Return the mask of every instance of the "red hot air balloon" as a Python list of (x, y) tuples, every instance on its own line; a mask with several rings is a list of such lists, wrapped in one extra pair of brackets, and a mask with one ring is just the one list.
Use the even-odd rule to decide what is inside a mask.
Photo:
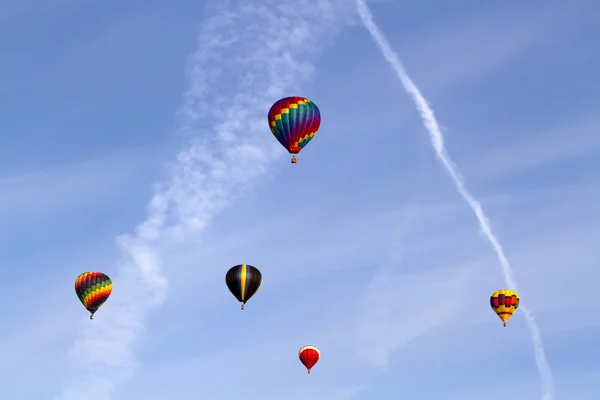
[(309, 375), (311, 372), (311, 370), (314, 366), (320, 359), (320, 350), (314, 346), (308, 345), (300, 348), (299, 353), (299, 358), (302, 363), (307, 369)]

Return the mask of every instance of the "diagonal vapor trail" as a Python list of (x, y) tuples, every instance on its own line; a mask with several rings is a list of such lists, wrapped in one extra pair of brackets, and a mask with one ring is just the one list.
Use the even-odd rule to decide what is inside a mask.
[[(406, 92), (411, 96), (428, 132), (437, 157), (447, 171), (454, 183), (458, 192), (463, 198), (475, 214), (482, 233), (490, 243), (498, 258), (507, 285), (513, 290), (518, 291), (512, 268), (499, 241), (492, 231), (490, 222), (484, 211), (480, 202), (475, 199), (467, 189), (464, 178), (457, 167), (448, 154), (444, 144), (444, 138), (433, 111), (419, 89), (406, 72), (398, 56), (392, 49), (389, 43), (374, 21), (371, 13), (364, 0), (356, 0), (357, 10), (362, 22), (381, 52), (400, 80)], [(530, 310), (525, 307), (520, 307), (523, 312), (533, 345), (536, 363), (542, 382), (544, 400), (553, 400), (553, 376), (545, 352), (539, 329)]]
[(86, 320), (71, 350), (74, 366), (70, 378), (57, 400), (112, 400), (117, 386), (135, 375), (138, 363), (134, 355), (134, 345), (143, 333), (145, 320), (149, 313), (166, 300), (169, 283), (160, 266), (161, 246), (166, 239), (204, 230), (214, 217), (229, 205), (264, 174), (271, 163), (282, 153), (270, 135), (266, 121), (266, 114), (271, 104), (280, 97), (294, 93), (313, 71), (313, 59), (342, 25), (341, 0), (315, 0), (314, 7), (299, 7), (295, 0), (262, 0), (241, 2), (220, 0), (212, 17), (205, 21), (198, 38), (198, 50), (189, 58), (188, 71), (190, 85), (179, 113), (179, 131), (185, 137), (191, 138), (191, 144), (178, 154), (170, 169), (168, 179), (157, 189), (149, 204), (146, 221), (139, 225), (133, 234), (118, 237), (117, 241), (129, 261), (124, 263), (113, 278), (115, 291), (92, 325)]

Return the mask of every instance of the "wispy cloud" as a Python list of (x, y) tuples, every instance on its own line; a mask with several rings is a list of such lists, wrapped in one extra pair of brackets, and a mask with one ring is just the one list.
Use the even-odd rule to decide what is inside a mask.
[[(571, 117), (566, 121), (552, 119), (538, 132), (531, 132), (530, 128), (521, 132), (517, 131), (517, 138), (510, 142), (495, 147), (493, 151), (481, 153), (477, 152), (467, 157), (466, 164), (478, 167), (469, 172), (469, 178), (477, 180), (505, 178), (516, 174), (520, 174), (550, 166), (576, 160), (584, 157), (596, 155), (600, 150), (600, 140), (596, 133), (600, 124), (600, 120), (597, 115), (591, 113), (587, 115)], [(493, 132), (499, 136), (504, 136), (507, 132), (503, 129)], [(523, 149), (529, 149), (525, 153)], [(565, 118), (561, 116), (557, 118)]]
[(79, 2), (72, 0), (61, 0), (51, 3), (42, 2), (34, 0), (30, 0), (15, 2), (8, 0), (0, 0), (0, 24), (17, 20), (33, 15), (37, 15), (62, 11), (70, 6), (79, 4)]
[[(216, 291), (196, 285), (184, 290), (179, 286), (179, 316), (164, 315), (165, 321), (185, 320), (185, 314), (202, 315), (218, 314), (214, 319), (204, 320), (208, 327), (202, 333), (208, 338), (212, 337), (211, 330), (222, 337), (198, 344), (196, 352), (156, 361), (136, 377), (141, 383), (161, 376), (165, 386), (157, 397), (168, 397), (167, 393), (191, 398), (193, 393), (228, 398), (241, 395), (246, 384), (269, 388), (260, 392), (264, 399), (307, 397), (341, 399), (349, 399), (353, 388), (366, 387), (371, 379), (386, 367), (390, 353), (441, 328), (446, 319), (458, 318), (456, 310), (471, 296), (465, 285), (470, 279), (466, 269), (458, 274), (454, 265), (432, 271), (428, 268), (441, 264), (430, 259), (414, 271), (397, 271), (397, 263), (414, 251), (413, 240), (414, 228), (421, 225), (427, 211), (410, 208), (395, 215), (398, 225), (390, 233), (382, 220), (375, 224), (364, 218), (351, 229), (336, 221), (324, 221), (310, 216), (310, 225), (318, 224), (329, 239), (326, 246), (337, 252), (337, 256), (313, 261), (311, 253), (320, 254), (320, 247), (311, 244), (311, 238), (300, 229), (292, 246), (314, 250), (295, 255), (294, 260), (299, 266), (286, 265), (277, 273), (293, 275), (299, 269), (319, 269), (311, 279), (293, 277), (295, 282), (283, 282), (277, 278), (276, 268), (268, 268), (286, 258), (264, 251), (272, 242), (272, 236), (255, 235), (251, 229), (246, 235), (253, 243), (249, 246), (269, 254), (260, 262), (269, 278), (269, 284), (252, 308), (252, 316), (244, 322), (245, 340), (238, 340), (239, 319), (234, 329), (222, 329), (234, 306), (228, 293), (223, 293), (219, 284)], [(393, 248), (374, 280), (369, 284), (374, 262), (351, 260), (346, 254), (349, 242), (346, 236), (357, 236), (355, 232), (368, 232), (384, 247), (375, 253), (382, 254), (393, 237)], [(306, 384), (305, 373), (297, 361), (294, 350), (305, 342), (314, 343), (322, 349), (324, 357), (315, 379)], [(196, 323), (185, 321), (166, 340), (193, 340)], [(192, 256), (195, 264), (221, 265), (228, 257), (207, 259)], [(247, 252), (244, 246), (235, 246), (236, 252), (254, 260), (258, 252)], [(376, 220), (381, 209), (369, 205), (366, 211)], [(356, 253), (374, 253), (368, 246), (356, 245)], [(234, 375), (240, 385), (228, 387), (225, 380)], [(309, 316), (314, 323), (299, 322), (299, 315)], [(439, 302), (440, 292), (456, 301)], [(222, 307), (213, 302), (221, 297), (227, 302)], [(346, 270), (332, 271), (332, 266), (338, 264)], [(226, 365), (227, 375), (214, 366)], [(251, 368), (239, 360), (254, 360)], [(203, 376), (203, 380), (194, 380), (193, 376)], [(418, 215), (413, 224), (413, 213)], [(267, 332), (258, 327), (269, 327)], [(213, 301), (209, 306), (204, 301)]]
[[(206, 339), (197, 345), (198, 351), (156, 360), (136, 377), (140, 383), (160, 378), (164, 385), (151, 393), (156, 398), (167, 398), (172, 395), (187, 399), (199, 394), (216, 398), (234, 398), (243, 394), (246, 387), (253, 384), (261, 388), (261, 396), (266, 399), (291, 398), (314, 398), (349, 399), (353, 389), (366, 386), (387, 362), (386, 349), (397, 350), (414, 340), (430, 334), (434, 328), (440, 328), (443, 320), (454, 316), (462, 298), (470, 295), (464, 286), (466, 274), (458, 274), (454, 268), (424, 273), (396, 273), (390, 268), (383, 271), (370, 286), (368, 277), (372, 275), (372, 264), (355, 264), (342, 262), (347, 265), (347, 272), (334, 274), (324, 272), (316, 279), (294, 281), (294, 285), (276, 284), (269, 279), (268, 291), (262, 294), (252, 308), (252, 315), (244, 321), (245, 340), (237, 340), (240, 321), (236, 319), (236, 328), (223, 330), (225, 323), (222, 315), (231, 315), (235, 305), (228, 301), (225, 307), (209, 306), (219, 315), (214, 319), (204, 319), (203, 336), (212, 338), (211, 330), (225, 339)], [(318, 373), (306, 381), (306, 373), (298, 362), (295, 352), (300, 345), (308, 342), (318, 345), (323, 350), (323, 359), (318, 368)], [(196, 288), (192, 290), (181, 290), (184, 303), (203, 303), (205, 298), (221, 296)], [(168, 340), (195, 341), (185, 333), (198, 326), (186, 321)], [(363, 228), (386, 243), (386, 234), (372, 229), (370, 224)], [(343, 240), (332, 240), (339, 254), (343, 253), (347, 247)], [(269, 238), (260, 238), (254, 246), (263, 249), (270, 244)], [(452, 303), (438, 301), (440, 292), (458, 300)], [(227, 385), (227, 380), (234, 375), (239, 385)], [(184, 318), (168, 315), (165, 320), (176, 321)], [(141, 396), (152, 392), (142, 384)], [(200, 313), (194, 309), (192, 315), (210, 315), (210, 312)], [(253, 360), (251, 367), (239, 360)], [(329, 261), (317, 264), (325, 270)], [(295, 243), (302, 246), (306, 241), (305, 237)], [(300, 254), (298, 258), (303, 262), (308, 254)], [(314, 323), (303, 320), (302, 315), (310, 318)], [(225, 375), (217, 365), (226, 367)], [(390, 263), (397, 262), (392, 253)], [(366, 279), (353, 280), (357, 275)], [(272, 261), (282, 260), (275, 256)], [(204, 379), (193, 379), (199, 375)]]
[[(572, 14), (550, 8), (544, 10), (521, 8), (517, 10), (510, 8), (504, 10), (490, 9), (486, 12), (477, 13), (475, 18), (467, 13), (459, 19), (451, 18), (435, 25), (435, 29), (428, 29), (426, 33), (421, 32), (401, 38), (398, 51), (407, 53), (406, 59), (410, 58), (412, 66), (416, 66), (414, 75), (415, 79), (422, 81), (421, 87), (433, 92), (436, 97), (441, 91), (450, 91), (456, 88), (467, 92), (472, 85), (480, 85), (492, 74), (499, 74), (509, 65), (522, 59), (530, 54), (533, 49), (554, 43), (573, 27), (573, 22), (577, 19)], [(511, 26), (510, 30), (505, 29), (507, 25)], [(408, 45), (417, 42), (418, 46)]]
[(136, 147), (119, 151), (106, 153), (90, 158), (83, 162), (51, 167), (25, 174), (6, 176), (0, 176), (0, 190), (4, 194), (0, 200), (0, 218), (5, 225), (9, 219), (20, 217), (37, 217), (52, 210), (70, 208), (86, 203), (120, 197), (120, 193), (122, 189), (142, 180), (146, 177), (151, 180), (156, 172), (152, 166), (152, 162), (163, 155), (163, 147), (153, 145)]
[[(525, 358), (524, 366), (528, 369), (529, 336), (519, 315), (515, 320), (513, 329), (504, 330), (483, 299), (500, 274), (480, 266), (493, 262), (493, 256), (482, 243), (473, 242), (477, 232), (469, 232), (470, 224), (459, 223), (469, 209), (456, 202), (441, 219), (452, 218), (453, 225), (440, 220), (438, 207), (412, 207), (402, 211), (390, 203), (385, 211), (374, 202), (364, 202), (356, 225), (346, 226), (333, 206), (330, 212), (337, 218), (323, 221), (318, 215), (307, 215), (306, 229), (317, 224), (328, 239), (320, 246), (314, 243), (309, 230), (297, 229), (297, 237), (283, 253), (291, 254), (297, 248), (311, 249), (293, 256), (296, 266), (290, 266), (285, 256), (273, 251), (272, 234), (286, 225), (278, 210), (267, 218), (267, 226), (261, 225), (263, 208), (269, 208), (263, 198), (247, 200), (226, 212), (228, 220), (247, 207), (258, 214), (244, 220), (244, 230), (238, 232), (225, 222), (211, 225), (200, 247), (195, 233), (181, 249), (195, 252), (178, 259), (164, 255), (163, 265), (172, 265), (186, 275), (189, 286), (183, 286), (174, 279), (170, 282), (178, 293), (149, 321), (145, 347), (153, 352), (133, 382), (118, 389), (121, 398), (190, 399), (199, 394), (209, 398), (234, 398), (243, 394), (245, 384), (269, 388), (260, 393), (266, 399), (313, 397), (317, 398), (350, 399), (350, 388), (363, 390), (355, 398), (373, 398), (387, 390), (381, 398), (393, 397), (386, 381), (394, 380), (397, 387), (411, 386), (416, 393), (431, 382), (432, 365), (441, 365), (434, 373), (444, 369), (453, 370), (457, 376), (445, 390), (449, 398), (458, 398), (465, 385), (473, 389), (473, 396), (497, 389), (484, 377), (475, 379), (468, 371), (485, 367), (496, 350), (489, 345), (490, 335), (499, 334), (515, 345), (511, 349), (516, 356)], [(582, 303), (585, 294), (576, 290), (576, 282), (583, 278), (591, 285), (594, 279), (579, 272), (582, 262), (574, 253), (588, 254), (581, 246), (579, 233), (561, 243), (561, 233), (554, 230), (554, 237), (530, 240), (532, 231), (549, 211), (527, 213), (522, 225), (531, 226), (531, 231), (509, 233), (505, 245), (510, 248), (514, 264), (524, 267), (520, 275), (521, 288), (533, 302), (529, 304), (545, 323), (545, 332), (570, 322), (577, 303)], [(269, 281), (247, 315), (241, 315), (230, 294), (211, 283), (223, 279), (219, 267), (216, 272), (197, 268), (204, 265), (217, 266), (230, 262), (232, 250), (248, 259), (255, 260)], [(551, 308), (562, 316), (558, 321), (540, 313), (548, 307), (538, 301), (550, 296), (547, 292), (566, 279), (557, 267), (569, 259), (572, 264), (570, 275), (573, 284), (565, 294), (569, 301)], [(307, 341), (320, 345), (324, 354), (317, 373), (309, 382), (296, 357), (297, 346)], [(520, 371), (522, 381), (511, 387), (516, 396), (536, 389), (534, 373)], [(358, 232), (368, 232), (381, 246), (377, 249), (347, 241)], [(278, 276), (291, 275), (301, 269), (315, 271), (314, 277), (283, 282)], [(468, 260), (455, 262), (457, 255), (436, 245), (449, 236), (455, 239), (451, 247)], [(371, 261), (353, 260), (346, 253), (348, 247), (358, 254), (377, 254)], [(548, 242), (552, 249), (568, 248), (569, 252), (559, 262), (547, 263), (563, 251), (547, 251)], [(239, 239), (216, 233), (214, 229), (230, 230), (249, 242), (240, 244)], [(313, 261), (325, 247), (338, 255)], [(370, 285), (373, 267), (378, 262), (385, 264)], [(501, 218), (518, 218), (521, 214), (511, 207)], [(308, 315), (316, 323), (298, 323), (298, 315)], [(561, 220), (561, 227), (576, 234), (581, 231)], [(226, 382), (233, 375), (241, 385), (230, 387)], [(551, 214), (559, 211), (562, 205), (559, 197)], [(160, 387), (149, 387), (146, 382), (161, 381)], [(243, 340), (239, 340), (239, 326), (246, 330)], [(335, 272), (331, 267), (337, 264), (346, 269)], [(381, 257), (391, 245), (391, 251), (382, 262)], [(253, 360), (251, 369), (241, 360)], [(587, 230), (582, 237), (594, 238)], [(383, 210), (388, 217), (385, 221), (380, 216)], [(411, 376), (408, 381), (397, 376)]]
[[(363, 0), (356, 0), (357, 9), (363, 23), (377, 45), (400, 79), (406, 91), (413, 99), (428, 132), (437, 157), (445, 168), (456, 185), (457, 190), (474, 212), (484, 236), (488, 239), (494, 250), (502, 267), (504, 276), (507, 284), (511, 289), (518, 290), (512, 269), (497, 238), (492, 232), (490, 223), (479, 202), (475, 200), (466, 187), (464, 180), (458, 169), (447, 153), (444, 144), (444, 139), (433, 111), (420, 91), (405, 71), (401, 62), (375, 23), (368, 7)], [(542, 381), (545, 399), (551, 400), (553, 396), (552, 381), (552, 374), (545, 353), (539, 330), (531, 312), (527, 308), (522, 307), (530, 332), (535, 352), (535, 357)]]
[(168, 282), (160, 266), (160, 253), (155, 249), (162, 238), (177, 236), (185, 231), (204, 229), (213, 217), (244, 192), (246, 188), (266, 171), (267, 166), (281, 154), (268, 132), (265, 116), (269, 106), (279, 97), (292, 93), (311, 75), (313, 58), (336, 29), (339, 18), (334, 2), (321, 0), (311, 8), (296, 7), (296, 1), (251, 2), (237, 9), (222, 2), (213, 16), (206, 21), (200, 33), (198, 50), (191, 56), (188, 68), (190, 83), (180, 114), (181, 132), (195, 138), (189, 146), (179, 154), (170, 169), (170, 179), (158, 188), (148, 207), (148, 219), (136, 229), (135, 234), (119, 237), (118, 241), (129, 259), (114, 276), (115, 292), (95, 321), (82, 323), (81, 335), (72, 349), (73, 357), (77, 364), (77, 374), (63, 391), (61, 398), (77, 400), (84, 398), (96, 400), (110, 399), (117, 385), (135, 374), (137, 366), (132, 347), (143, 330), (144, 319), (149, 310), (163, 302), (167, 294)]

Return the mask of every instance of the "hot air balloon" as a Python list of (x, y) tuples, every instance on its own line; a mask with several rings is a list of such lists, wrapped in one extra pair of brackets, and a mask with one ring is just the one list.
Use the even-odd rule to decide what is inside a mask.
[(75, 290), (78, 297), (84, 306), (90, 313), (90, 319), (94, 319), (95, 312), (103, 305), (110, 295), (112, 291), (112, 281), (108, 276), (100, 272), (85, 272), (78, 276), (75, 282)]
[(269, 111), (268, 116), (269, 126), (273, 134), (280, 144), (285, 147), (292, 156), (291, 163), (297, 163), (296, 155), (311, 141), (316, 134), (320, 126), (321, 120), (320, 112), (317, 106), (311, 101), (303, 97), (286, 97), (275, 102)]
[(517, 309), (519, 305), (520, 299), (517, 293), (510, 290), (505, 289), (503, 290), (499, 290), (495, 292), (491, 295), (490, 302), (491, 306), (494, 311), (500, 318), (503, 322), (505, 328), (508, 320)]
[(301, 347), (298, 354), (301, 362), (307, 369), (309, 375), (311, 372), (311, 370), (314, 366), (320, 359), (320, 351), (317, 347), (310, 345)]
[(262, 284), (262, 273), (252, 265), (242, 264), (233, 267), (226, 273), (226, 282), (227, 286), (236, 299), (242, 303), (241, 308), (244, 311), (244, 305), (260, 288)]

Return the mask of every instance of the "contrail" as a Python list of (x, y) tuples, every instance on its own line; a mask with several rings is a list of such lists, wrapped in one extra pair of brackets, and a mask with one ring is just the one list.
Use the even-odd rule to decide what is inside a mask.
[[(489, 220), (482, 208), (481, 203), (474, 198), (466, 187), (465, 181), (459, 170), (446, 151), (444, 144), (444, 138), (433, 111), (419, 89), (406, 72), (398, 56), (392, 49), (387, 40), (373, 20), (373, 16), (364, 0), (356, 0), (357, 10), (364, 25), (403, 85), (405, 90), (412, 98), (422, 118), (429, 135), (437, 157), (449, 174), (456, 186), (457, 190), (473, 211), (479, 223), (483, 235), (487, 238), (494, 250), (500, 263), (506, 283), (512, 290), (518, 291), (512, 268), (504, 253), (502, 246), (492, 231)], [(533, 344), (536, 363), (541, 377), (544, 394), (544, 400), (553, 400), (553, 376), (545, 352), (538, 327), (531, 312), (526, 307), (520, 307), (523, 311)]]

